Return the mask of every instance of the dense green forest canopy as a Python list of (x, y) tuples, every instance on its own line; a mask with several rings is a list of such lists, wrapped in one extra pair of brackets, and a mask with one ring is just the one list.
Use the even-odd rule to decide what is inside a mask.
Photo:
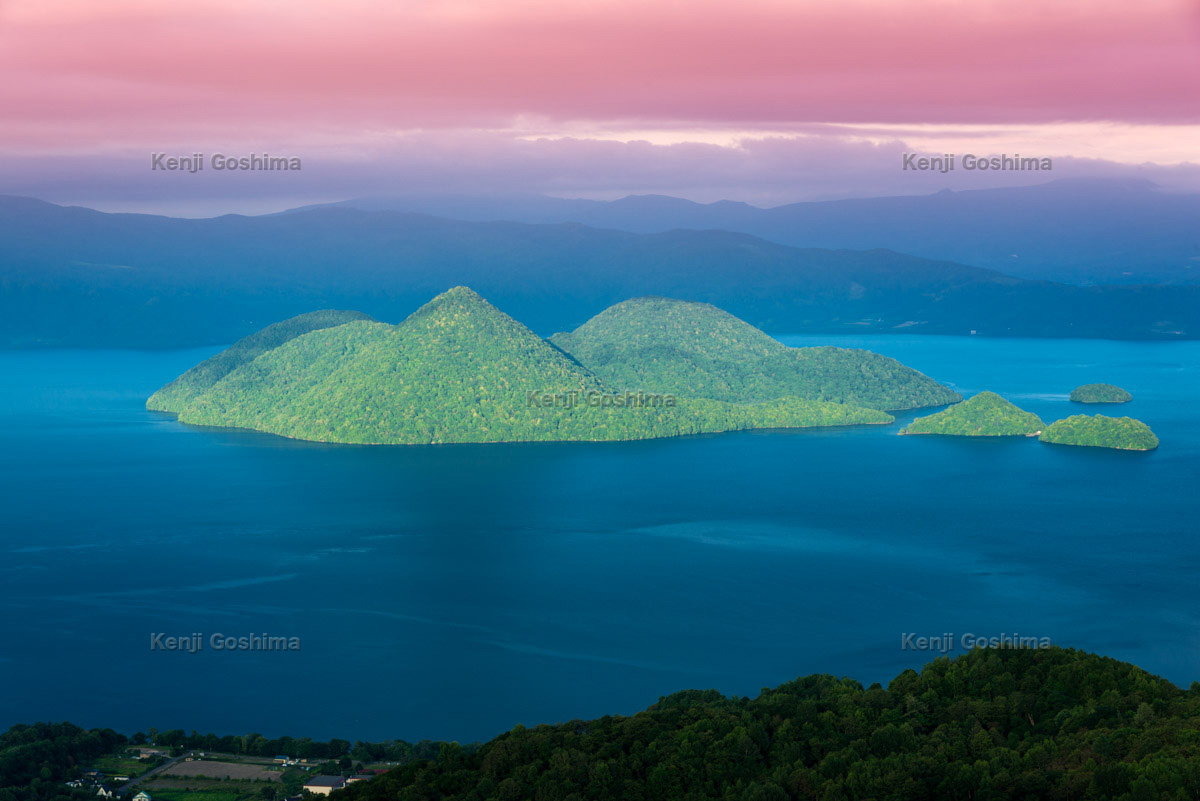
[(687, 691), (670, 696), (637, 715), (514, 729), (469, 754), (449, 747), (437, 761), (415, 763), (340, 793), (342, 801), (515, 801), (522, 799), (661, 801), (712, 799), (759, 801), (886, 799), (890, 801), (1052, 799), (1187, 799), (1200, 797), (1200, 688), (1184, 691), (1127, 663), (1062, 648), (978, 648), (956, 659), (939, 658), (919, 672), (905, 671), (884, 687), (826, 675), (808, 676), (748, 698), (726, 697), (715, 691)]
[[(1192, 799), (1200, 797), (1200, 683), (1185, 691), (1130, 664), (1068, 648), (978, 647), (956, 658), (940, 657), (919, 671), (905, 670), (884, 687), (826, 675), (807, 676), (761, 692), (756, 698), (727, 697), (714, 690), (679, 692), (634, 715), (516, 728), (482, 745), (393, 742), (378, 744), (205, 735), (164, 732), (153, 738), (160, 745), (264, 756), (278, 754), (365, 762), (380, 759), (401, 763), (385, 775), (338, 792), (331, 801), (518, 801), (522, 799), (656, 801), (723, 799), (730, 801), (848, 801), (852, 799), (996, 801), (1046, 799)], [(92, 759), (132, 741), (109, 730), (85, 731), (69, 724), (15, 726), (0, 737), (0, 797), (7, 801), (83, 801), (62, 785)]]
[(1070, 393), (1070, 400), (1074, 402), (1089, 403), (1124, 403), (1132, 400), (1132, 394), (1126, 390), (1115, 385), (1104, 383), (1094, 383), (1079, 386)]
[(962, 399), (959, 394), (891, 358), (868, 351), (828, 347), (791, 348), (784, 345), (753, 326), (712, 305), (657, 297), (644, 297), (624, 301), (605, 310), (572, 332), (555, 334), (550, 340), (611, 385), (639, 387), (686, 396), (736, 402), (792, 397), (845, 403), (888, 411), (949, 404)]
[[(397, 326), (361, 320), (310, 330), (240, 363), (182, 403), (163, 403), (164, 390), (150, 399), (149, 407), (174, 410), (185, 423), (248, 428), (306, 440), (368, 444), (410, 444), (552, 440), (627, 440), (747, 429), (890, 423), (891, 415), (877, 409), (808, 397), (761, 395), (734, 402), (606, 381), (464, 286), (444, 292)], [(859, 380), (878, 389), (885, 378), (875, 375)]]
[(906, 434), (929, 434), (963, 436), (1025, 436), (1035, 434), (1043, 429), (1045, 423), (1036, 415), (1025, 411), (993, 392), (984, 391), (963, 402), (935, 414), (918, 418), (908, 425), (902, 432)]
[(1129, 417), (1116, 418), (1100, 415), (1076, 415), (1052, 423), (1040, 437), (1040, 441), (1055, 444), (1098, 447), (1128, 450), (1151, 450), (1159, 447), (1159, 440), (1147, 424)]
[(191, 400), (213, 387), (216, 383), (239, 367), (301, 335), (317, 330), (338, 326), (355, 321), (371, 321), (369, 316), (357, 311), (321, 310), (300, 315), (271, 325), (238, 341), (228, 348), (192, 368), (154, 394), (146, 404), (152, 410), (178, 413)]

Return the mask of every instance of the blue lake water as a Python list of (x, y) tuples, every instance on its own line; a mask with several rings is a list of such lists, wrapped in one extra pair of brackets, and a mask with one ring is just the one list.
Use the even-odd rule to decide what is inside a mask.
[[(749, 695), (802, 674), (825, 672), (882, 682), (939, 654), (901, 649), (903, 633), (1036, 636), (1129, 660), (1184, 685), (1200, 678), (1200, 345), (891, 336), (785, 338), (788, 343), (862, 346), (893, 356), (968, 394), (991, 388), (1048, 420), (1083, 411), (1135, 416), (1151, 424), (1163, 443), (1155, 453), (1129, 453), (1042, 445), (1033, 440), (977, 441), (895, 435), (898, 427), (749, 433), (633, 443), (371, 448), (300, 443), (253, 433), (190, 428), (142, 409), (145, 396), (214, 349), (155, 353), (62, 351), (0, 353), (0, 725), (48, 718), (133, 731), (149, 728), (361, 739), (486, 739), (512, 726), (637, 711), (671, 691), (699, 687)], [(299, 652), (217, 652), (207, 647), (209, 635), (265, 633), (300, 638)], [(1096, 380), (1122, 384), (1136, 399), (1120, 407), (1079, 407), (1065, 398), (1074, 385)], [(199, 653), (151, 651), (154, 632), (205, 635)]]

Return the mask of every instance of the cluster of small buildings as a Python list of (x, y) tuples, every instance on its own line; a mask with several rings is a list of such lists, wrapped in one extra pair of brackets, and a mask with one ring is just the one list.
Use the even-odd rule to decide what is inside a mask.
[(294, 759), (286, 754), (277, 754), (275, 758), (275, 764), (281, 767), (299, 767), (300, 770), (313, 770), (313, 765), (308, 764), (308, 759)]
[[(67, 787), (78, 789), (93, 789), (96, 796), (102, 799), (115, 799), (117, 795), (116, 791), (106, 786), (103, 773), (97, 770), (89, 770), (84, 772), (81, 778), (66, 782)], [(131, 801), (152, 801), (151, 796), (143, 790), (132, 796)], [(127, 776), (114, 776), (111, 781), (121, 784), (127, 783), (131, 778)]]
[[(349, 777), (320, 775), (310, 777), (303, 786), (303, 792), (327, 797), (334, 791), (356, 782), (369, 780), (386, 770), (377, 770), (372, 772), (354, 775)], [(96, 795), (102, 799), (117, 799), (117, 792), (105, 785), (103, 773), (97, 770), (88, 770), (79, 778), (66, 783), (67, 787), (94, 789)], [(294, 759), (283, 755), (275, 756), (275, 762), (282, 767), (296, 766), (303, 770), (311, 770), (316, 764), (308, 764), (308, 759)], [(150, 759), (166, 755), (159, 751), (144, 750), (139, 752), (137, 759)], [(140, 791), (126, 801), (152, 801), (151, 795), (144, 791)], [(127, 776), (113, 776), (112, 781), (119, 784), (126, 784), (131, 778)], [(283, 799), (285, 801), (304, 801), (304, 794)], [(196, 757), (188, 756), (185, 761), (192, 761)], [(205, 756), (200, 752), (199, 757)]]

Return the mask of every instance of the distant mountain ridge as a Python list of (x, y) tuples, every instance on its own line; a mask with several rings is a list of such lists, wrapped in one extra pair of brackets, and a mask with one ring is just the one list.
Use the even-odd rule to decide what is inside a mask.
[(1169, 193), (1142, 179), (1061, 179), (1034, 186), (937, 192), (933, 194), (802, 202), (763, 209), (734, 200), (703, 204), (664, 195), (631, 195), (611, 202), (538, 196), (494, 197), (364, 197), (326, 205), (373, 210), (400, 210), (474, 221), (510, 221), (542, 224), (572, 222), (639, 233), (652, 233), (680, 229), (711, 229), (746, 233), (777, 243), (806, 248), (871, 250), (879, 248), (993, 269), (1014, 276), (1088, 285), (1106, 283), (1139, 284), (1170, 283), (1200, 284), (1200, 194)]
[(1179, 339), (1200, 336), (1200, 287), (1081, 287), (1018, 279), (990, 270), (885, 251), (797, 249), (739, 233), (683, 230), (644, 235), (581, 225), (465, 222), (402, 212), (331, 208), (263, 217), (229, 216), (198, 220), (102, 212), (0, 196), (0, 347), (171, 347), (228, 343), (274, 322), (317, 308), (356, 308), (378, 319), (402, 319), (446, 286), (471, 285), (543, 336), (576, 328), (601, 309), (632, 297), (658, 295), (713, 304), (759, 328), (776, 333), (893, 331), (991, 336), (1070, 336), (1136, 339)]

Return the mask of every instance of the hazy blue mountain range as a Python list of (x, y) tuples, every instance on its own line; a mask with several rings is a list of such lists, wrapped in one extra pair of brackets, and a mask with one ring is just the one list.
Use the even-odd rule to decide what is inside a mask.
[(447, 286), (471, 285), (543, 336), (576, 328), (604, 308), (631, 297), (653, 295), (711, 303), (769, 333), (899, 331), (914, 333), (1174, 339), (1195, 337), (1200, 330), (1200, 287), (1083, 287), (1014, 278), (994, 271), (886, 251), (796, 249), (735, 232), (679, 230), (647, 235), (570, 224), (542, 225), (456, 221), (402, 212), (331, 208), (260, 217), (227, 216), (198, 220), (103, 212), (0, 196), (0, 344), (4, 346), (167, 347), (231, 342), (272, 322), (318, 308), (355, 308), (378, 319), (402, 319)]
[(662, 195), (629, 196), (612, 202), (532, 196), (510, 197), (368, 197), (333, 204), (363, 209), (411, 211), (464, 220), (502, 220), (535, 223), (573, 222), (641, 233), (660, 232), (679, 228), (731, 230), (798, 247), (865, 249), (884, 248), (928, 258), (949, 260), (992, 269), (1020, 277), (1076, 283), (1200, 283), (1200, 194), (1177, 194), (1161, 190), (1147, 180), (1065, 179), (1029, 187), (941, 192), (935, 194), (797, 203), (764, 209), (728, 200), (705, 205)]

